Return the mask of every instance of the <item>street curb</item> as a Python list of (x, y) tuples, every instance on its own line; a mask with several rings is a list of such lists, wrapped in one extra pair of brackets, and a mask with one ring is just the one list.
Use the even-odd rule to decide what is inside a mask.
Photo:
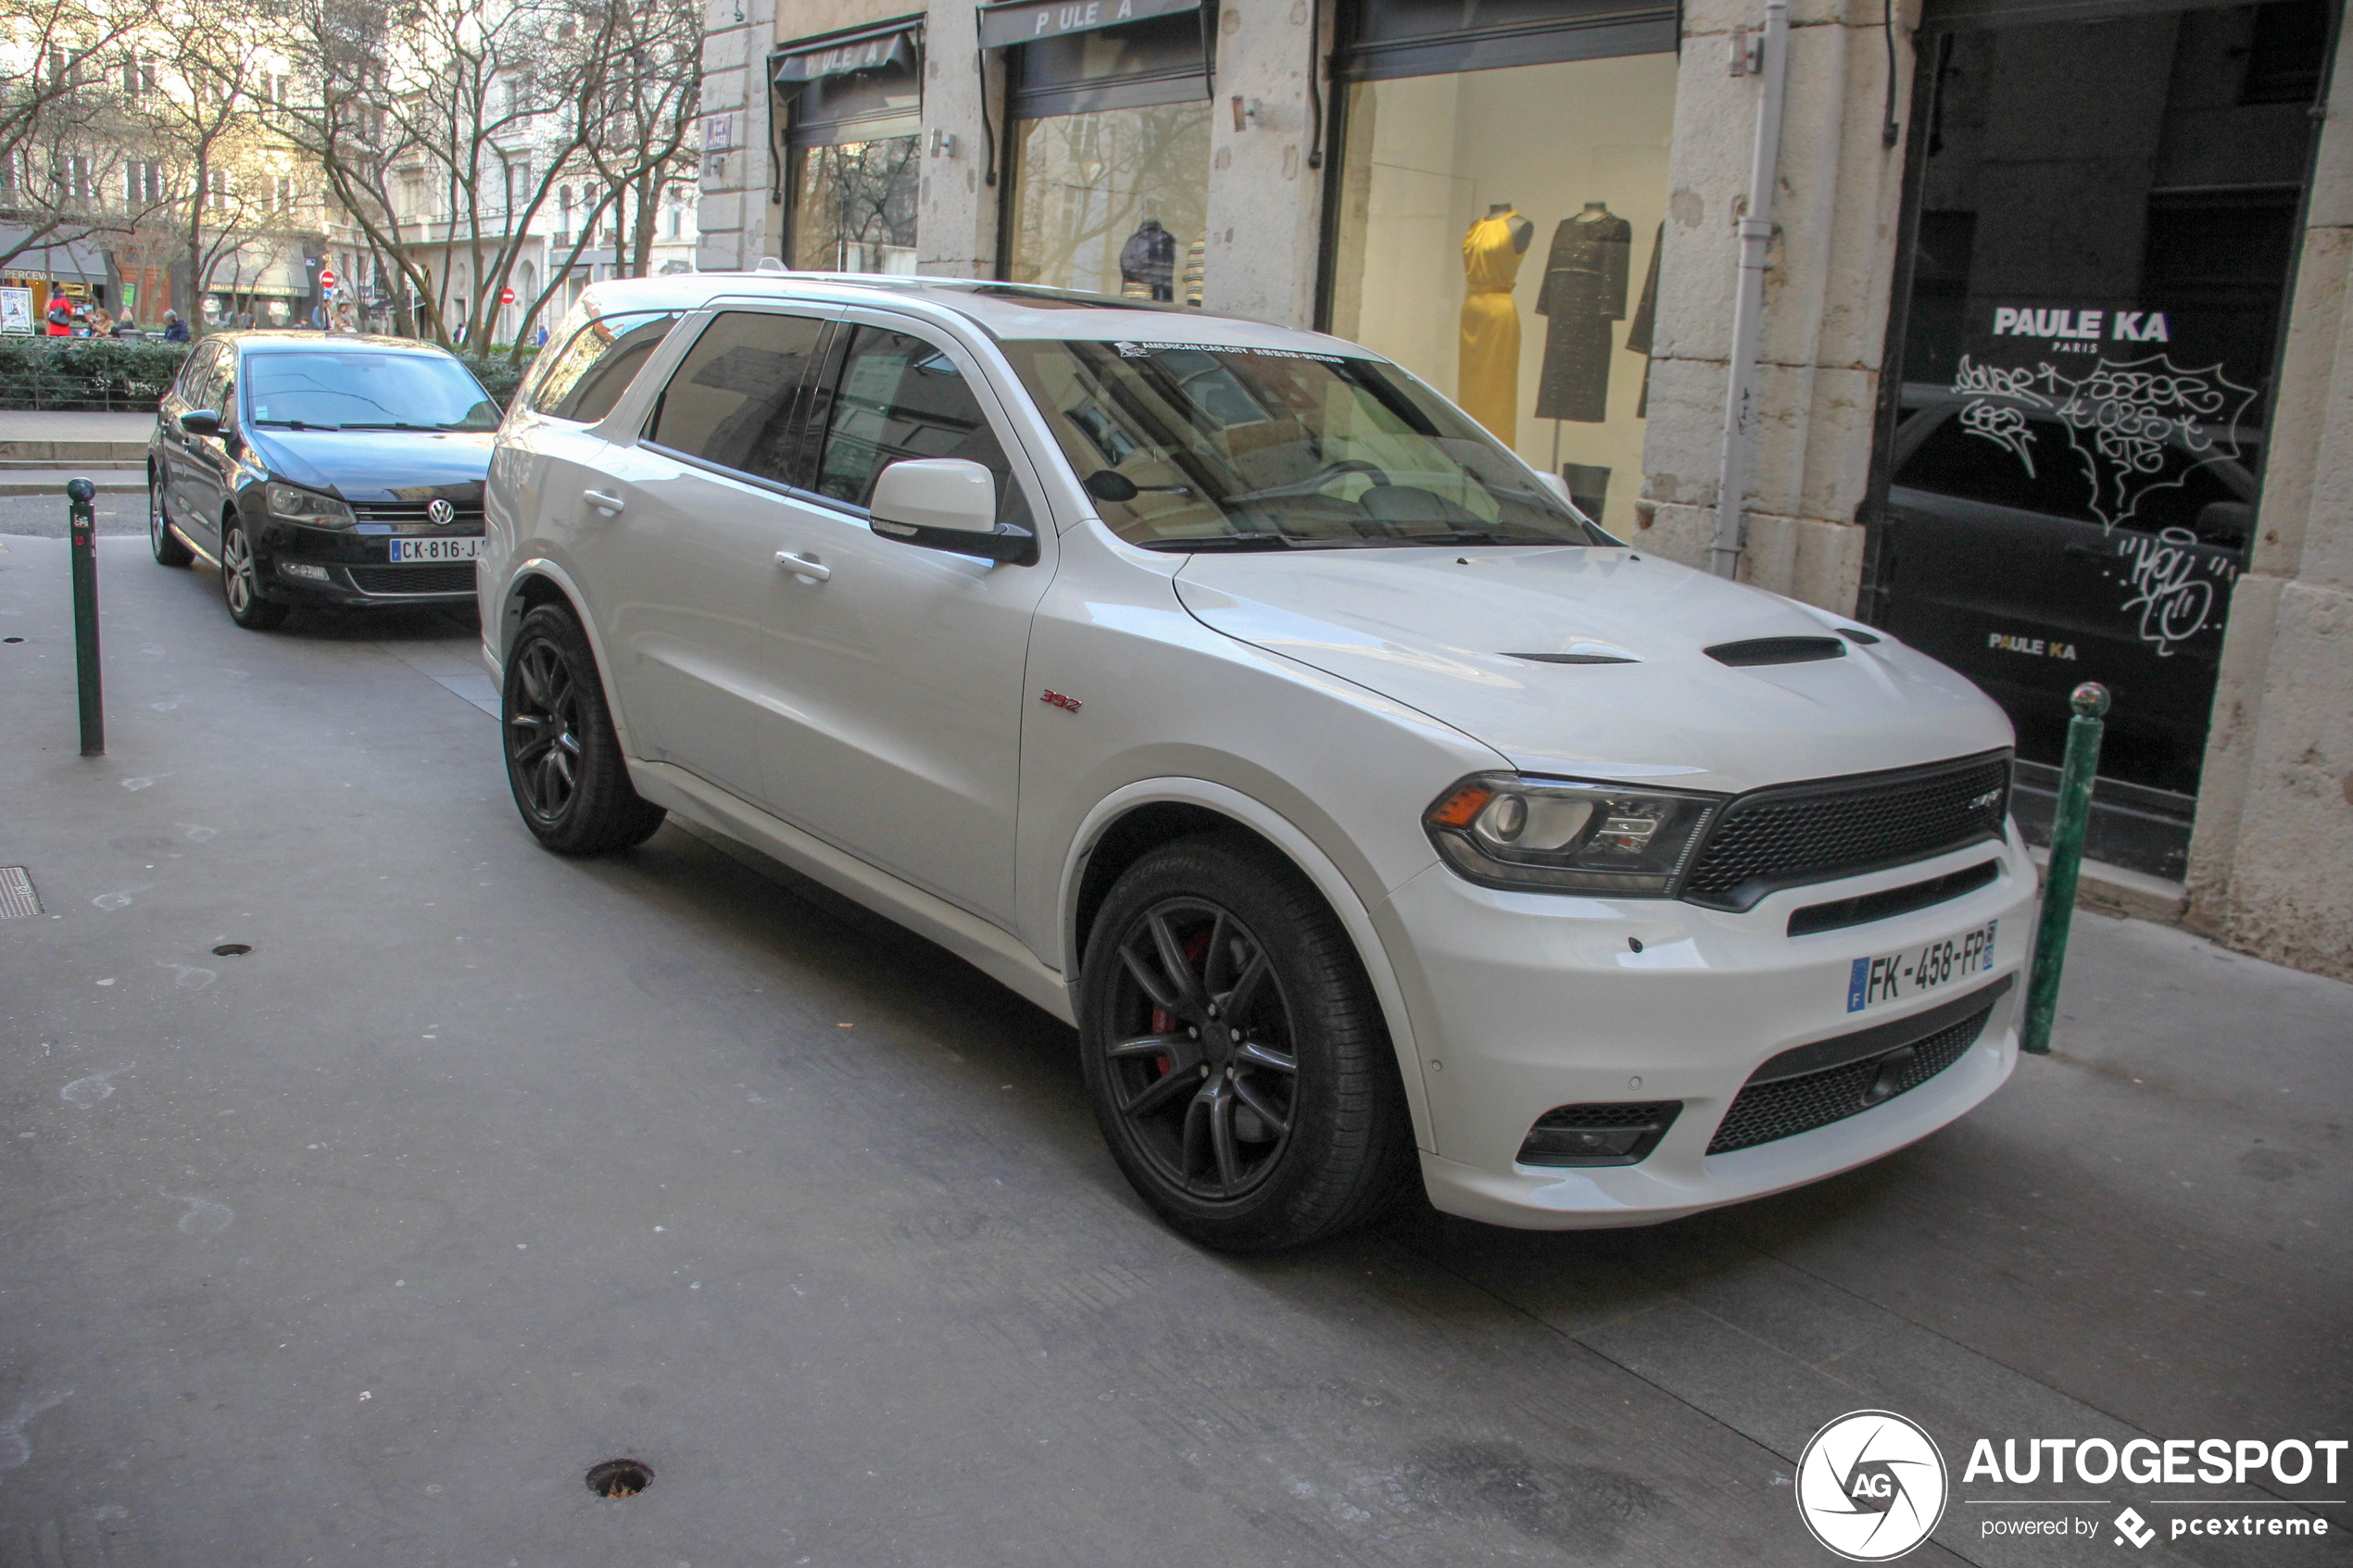
[(146, 490), (145, 473), (123, 474), (122, 470), (94, 470), (87, 472), (70, 471), (34, 474), (0, 470), (0, 496), (56, 496), (62, 504), (66, 482), (74, 477), (89, 478), (99, 494), (137, 494)]
[[(2187, 904), (2185, 884), (2087, 859), (2082, 861), (2076, 905), (2104, 913), (2177, 927), (2182, 925)], [(2048, 850), (2043, 847), (2029, 847), (2040, 877), (2046, 879)]]

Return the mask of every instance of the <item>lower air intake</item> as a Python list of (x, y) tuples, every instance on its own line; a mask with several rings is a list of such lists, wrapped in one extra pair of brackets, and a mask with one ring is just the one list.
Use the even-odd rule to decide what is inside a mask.
[[(1921, 1085), (1958, 1061), (1979, 1039), (2000, 996), (2011, 987), (2008, 978), (1914, 1022), (1933, 1032), (1897, 1043), (1883, 1026), (1849, 1036), (1862, 1055), (1841, 1049), (1842, 1041), (1821, 1042), (1782, 1054), (1760, 1067), (1737, 1096), (1707, 1147), (1707, 1155), (1730, 1153), (1805, 1133), (1855, 1116)], [(1828, 1059), (1836, 1063), (1810, 1071), (1790, 1072), (1789, 1067)]]

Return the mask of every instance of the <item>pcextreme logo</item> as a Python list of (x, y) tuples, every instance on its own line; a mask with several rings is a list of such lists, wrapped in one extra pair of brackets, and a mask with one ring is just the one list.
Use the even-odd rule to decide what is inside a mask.
[(1881, 1411), (1860, 1411), (1839, 1417), (1822, 1427), (1806, 1445), (1798, 1463), (1794, 1487), (1801, 1518), (1818, 1541), (1836, 1555), (1853, 1562), (1883, 1562), (1909, 1553), (1931, 1534), (1944, 1514), (1948, 1496), (1947, 1473), (1940, 1451), (1924, 1429), (1903, 1416)]

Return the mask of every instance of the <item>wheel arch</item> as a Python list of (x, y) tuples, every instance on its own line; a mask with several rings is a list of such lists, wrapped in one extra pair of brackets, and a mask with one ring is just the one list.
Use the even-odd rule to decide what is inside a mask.
[(513, 642), (524, 617), (543, 604), (558, 604), (569, 610), (585, 633), (595, 659), (605, 702), (624, 758), (636, 756), (628, 718), (611, 672), (611, 661), (598, 628), (584, 608), (585, 600), (575, 584), (559, 564), (543, 558), (533, 558), (519, 565), (501, 597), (497, 633), (499, 678), (502, 682)]
[(1427, 1150), (1433, 1147), (1417, 1046), (1397, 975), (1365, 904), (1332, 859), (1303, 831), (1271, 808), (1227, 785), (1198, 779), (1165, 778), (1131, 783), (1099, 804), (1082, 824), (1065, 861), (1059, 935), (1075, 1004), (1087, 940), (1105, 898), (1120, 875), (1149, 852), (1169, 842), (1211, 832), (1238, 832), (1257, 841), (1305, 877), (1342, 926), (1367, 976), (1390, 1035), (1417, 1146)]

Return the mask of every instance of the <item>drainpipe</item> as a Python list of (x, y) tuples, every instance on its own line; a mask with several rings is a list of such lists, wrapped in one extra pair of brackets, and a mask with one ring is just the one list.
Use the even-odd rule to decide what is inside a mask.
[(1747, 207), (1737, 228), (1741, 243), (1715, 534), (1710, 553), (1710, 568), (1718, 577), (1735, 578), (1744, 545), (1744, 503), (1751, 472), (1755, 433), (1754, 387), (1764, 304), (1764, 279), (1773, 226), (1772, 214), (1787, 69), (1788, 0), (1767, 0), (1765, 28), (1753, 51), (1743, 34), (1734, 33), (1733, 74), (1762, 74)]

